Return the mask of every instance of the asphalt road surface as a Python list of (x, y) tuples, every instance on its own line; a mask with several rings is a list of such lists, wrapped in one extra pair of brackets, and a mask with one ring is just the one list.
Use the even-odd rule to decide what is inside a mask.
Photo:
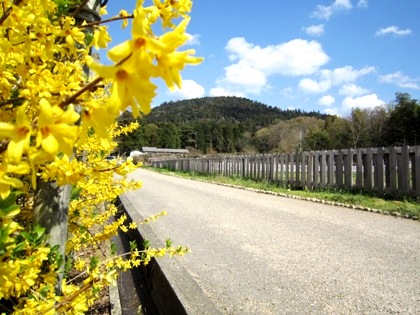
[(143, 180), (143, 188), (125, 195), (135, 206), (143, 218), (166, 209), (169, 214), (149, 225), (160, 239), (172, 238), (174, 245), (186, 245), (193, 251), (179, 260), (222, 314), (420, 314), (420, 222), (356, 210), (270, 195), (158, 174), (151, 171), (139, 169), (131, 177)]

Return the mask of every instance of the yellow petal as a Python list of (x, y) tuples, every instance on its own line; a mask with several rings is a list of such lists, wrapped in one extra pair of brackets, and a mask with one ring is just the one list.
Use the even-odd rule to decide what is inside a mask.
[(59, 149), (59, 144), (55, 137), (50, 133), (42, 140), (42, 148), (48, 153), (52, 155), (57, 153)]
[(107, 55), (109, 59), (115, 62), (117, 62), (127, 57), (132, 53), (134, 48), (133, 45), (133, 40), (129, 40), (127, 41), (122, 43), (116, 46), (109, 50)]
[(13, 124), (2, 122), (0, 122), (0, 137), (10, 137), (13, 135), (16, 128)]

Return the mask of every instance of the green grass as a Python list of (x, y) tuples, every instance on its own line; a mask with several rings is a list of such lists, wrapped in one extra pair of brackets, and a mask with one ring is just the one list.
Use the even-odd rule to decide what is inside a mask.
[(393, 214), (398, 213), (403, 216), (418, 219), (420, 218), (420, 201), (406, 198), (397, 199), (385, 198), (374, 196), (364, 193), (355, 193), (338, 190), (327, 190), (317, 191), (303, 190), (287, 189), (265, 181), (258, 181), (251, 179), (247, 179), (236, 177), (217, 175), (207, 175), (190, 172), (171, 171), (166, 169), (148, 168), (149, 169), (163, 174), (180, 176), (181, 177), (195, 180), (199, 180), (243, 187), (266, 191), (270, 191), (281, 194), (297, 196), (303, 198), (313, 198), (357, 207), (381, 210)]

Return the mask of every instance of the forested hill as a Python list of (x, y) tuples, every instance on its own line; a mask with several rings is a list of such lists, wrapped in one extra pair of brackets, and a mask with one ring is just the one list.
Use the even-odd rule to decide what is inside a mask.
[(237, 97), (206, 97), (200, 98), (170, 102), (166, 102), (154, 108), (150, 114), (144, 118), (147, 123), (169, 123), (182, 124), (203, 121), (232, 121), (236, 123), (258, 127), (266, 126), (277, 120), (286, 120), (301, 116), (307, 116), (319, 118), (325, 118), (325, 115), (315, 112), (311, 112), (307, 113), (300, 110), (282, 110), (276, 107), (268, 106), (262, 103), (245, 98)]

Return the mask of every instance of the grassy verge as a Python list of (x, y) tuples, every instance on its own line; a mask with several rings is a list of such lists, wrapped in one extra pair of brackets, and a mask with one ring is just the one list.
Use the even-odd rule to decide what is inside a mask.
[(419, 220), (420, 216), (420, 204), (417, 200), (403, 199), (399, 200), (387, 199), (362, 193), (354, 193), (337, 190), (325, 190), (319, 191), (299, 190), (287, 189), (265, 181), (258, 181), (251, 179), (245, 179), (237, 177), (231, 177), (219, 175), (207, 175), (190, 172), (175, 172), (164, 169), (148, 168), (153, 171), (169, 175), (174, 175), (195, 180), (199, 180), (237, 186), (259, 190), (275, 192), (275, 193), (313, 199), (322, 200), (333, 203), (351, 206), (367, 210), (380, 211), (387, 214), (412, 218)]

